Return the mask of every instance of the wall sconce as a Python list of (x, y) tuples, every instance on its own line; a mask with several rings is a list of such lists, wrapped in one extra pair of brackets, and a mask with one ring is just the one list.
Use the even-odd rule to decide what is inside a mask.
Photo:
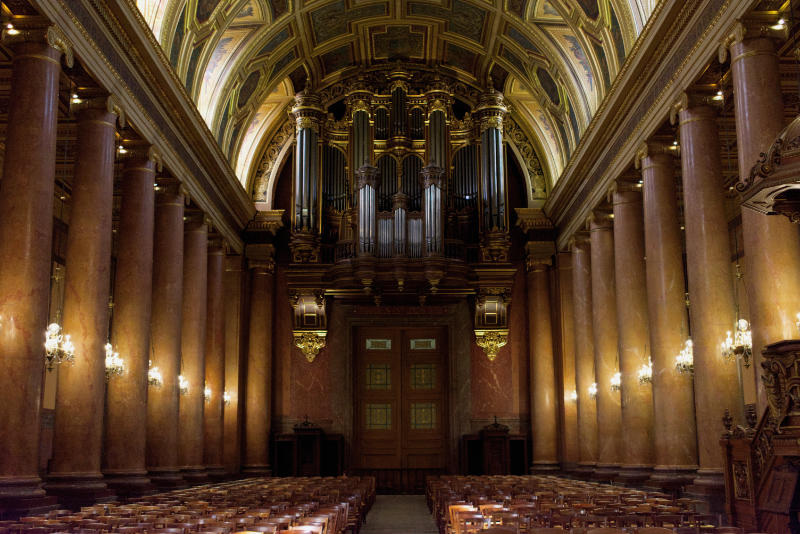
[(598, 387), (596, 382), (593, 382), (588, 388), (588, 392), (589, 394), (592, 399), (596, 399), (598, 391)]
[(648, 356), (648, 363), (642, 365), (638, 371), (638, 379), (640, 384), (642, 385), (653, 382), (652, 381), (653, 370), (652, 361)]
[(68, 335), (62, 335), (60, 324), (53, 323), (48, 326), (45, 334), (46, 338), (45, 343), (45, 351), (46, 367), (48, 371), (52, 371), (55, 366), (65, 362), (74, 363), (75, 348)]
[(223, 394), (223, 404), (226, 406), (230, 405), (232, 400), (231, 394), (226, 391)]
[(675, 358), (676, 368), (682, 374), (693, 374), (693, 343), (690, 337), (686, 341), (684, 347)]
[(752, 352), (752, 333), (749, 327), (748, 321), (744, 319), (738, 319), (736, 326), (736, 331), (732, 338), (730, 330), (726, 334), (726, 339), (721, 345), (721, 350), (723, 358), (728, 361), (733, 361), (738, 358), (741, 358), (745, 367), (749, 368), (751, 364)]
[(611, 391), (616, 392), (621, 390), (621, 372), (617, 372), (610, 378), (610, 385)]
[(204, 399), (207, 403), (211, 400), (212, 396), (212, 389), (206, 384), (204, 387)]
[(112, 345), (108, 342), (105, 346), (105, 368), (106, 380), (109, 380), (113, 376), (122, 375), (125, 369), (124, 364), (124, 360), (120, 357), (118, 352), (113, 351)]
[(163, 384), (163, 380), (162, 375), (158, 366), (150, 367), (152, 364), (152, 360), (149, 360), (148, 365), (148, 383), (150, 386), (159, 387)]
[(189, 381), (182, 374), (178, 376), (179, 384), (179, 389), (180, 395), (184, 395), (182, 396), (188, 395), (189, 391)]

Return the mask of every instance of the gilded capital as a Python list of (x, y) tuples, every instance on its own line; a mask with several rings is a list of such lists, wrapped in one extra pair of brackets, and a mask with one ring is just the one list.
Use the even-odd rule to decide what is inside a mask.
[(444, 169), (433, 164), (429, 164), (422, 169), (420, 173), (422, 180), (423, 189), (426, 189), (432, 186), (435, 186), (442, 189), (442, 183), (445, 173)]
[(81, 99), (71, 99), (70, 107), (72, 112), (78, 114), (88, 111), (99, 111), (111, 114), (116, 115), (120, 127), (124, 128), (126, 123), (126, 119), (124, 111), (120, 106), (118, 98), (112, 94), (106, 96)]
[(153, 163), (155, 171), (160, 172), (163, 170), (163, 160), (161, 155), (157, 148), (145, 142), (127, 142), (122, 145), (124, 148), (124, 152), (120, 152), (117, 158), (124, 163), (126, 167), (132, 166), (135, 167), (143, 163)]
[(634, 161), (636, 169), (642, 169), (642, 163), (644, 159), (651, 158), (660, 155), (667, 155), (674, 156), (678, 154), (678, 150), (677, 145), (669, 145), (666, 143), (658, 141), (645, 141), (640, 144), (636, 152)]
[(788, 36), (788, 26), (785, 24), (778, 24), (778, 15), (768, 15), (758, 16), (754, 14), (746, 18), (737, 20), (721, 40), (718, 47), (718, 62), (723, 63), (727, 60), (730, 47), (747, 39), (764, 38), (771, 38), (777, 40), (785, 40)]
[(10, 46), (21, 43), (30, 42), (42, 42), (59, 51), (63, 54), (65, 63), (70, 69), (74, 64), (73, 48), (72, 45), (58, 26), (54, 25), (49, 25), (41, 19), (32, 19), (28, 20), (15, 18), (11, 21), (10, 25), (5, 27), (2, 32), (2, 40), (5, 45)]
[(725, 98), (716, 93), (693, 91), (691, 92), (682, 92), (678, 99), (674, 102), (670, 108), (670, 122), (673, 126), (678, 123), (680, 117), (680, 113), (684, 111), (697, 110), (700, 108), (708, 109), (709, 117), (712, 119), (717, 109), (721, 108)]
[(364, 165), (355, 170), (355, 175), (356, 181), (355, 186), (356, 192), (366, 186), (370, 186), (376, 190), (379, 170), (377, 167), (370, 165)]

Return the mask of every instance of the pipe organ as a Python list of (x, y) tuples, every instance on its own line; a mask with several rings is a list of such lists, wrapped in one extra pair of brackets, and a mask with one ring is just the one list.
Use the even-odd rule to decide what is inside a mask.
[[(365, 295), (375, 299), (416, 295), (422, 303), (428, 295), (476, 295), (475, 278), (482, 265), (496, 275), (499, 263), (507, 264), (510, 245), (503, 119), (507, 111), (502, 94), (493, 89), (471, 92), (471, 102), (457, 95), (438, 74), (393, 68), (359, 76), (348, 89), (342, 89), (335, 98), (303, 92), (297, 96), (292, 112), (296, 123), (291, 238), (292, 258), (295, 263), (317, 264), (326, 272), (327, 295)], [(502, 283), (510, 286), (510, 277)]]

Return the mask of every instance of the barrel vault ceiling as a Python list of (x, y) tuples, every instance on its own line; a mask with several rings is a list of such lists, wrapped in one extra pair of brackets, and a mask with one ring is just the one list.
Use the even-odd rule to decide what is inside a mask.
[(323, 89), (357, 75), (360, 71), (396, 61), (436, 68), (476, 89), (491, 83), (506, 94), (516, 118), (533, 141), (551, 186), (557, 180), (580, 136), (614, 80), (628, 53), (655, 6), (654, 0), (137, 0), (136, 4), (226, 155), (243, 186), (250, 191), (262, 157), (287, 120), (286, 109), (296, 91), (306, 88)]

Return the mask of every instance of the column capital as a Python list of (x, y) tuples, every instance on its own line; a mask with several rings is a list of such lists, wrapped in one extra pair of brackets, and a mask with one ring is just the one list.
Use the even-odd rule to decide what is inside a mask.
[[(773, 15), (759, 16), (751, 15), (746, 18), (737, 20), (721, 40), (718, 49), (718, 59), (720, 63), (724, 63), (727, 59), (729, 50), (733, 45), (744, 42), (747, 39), (768, 38), (780, 41), (785, 40), (788, 36), (788, 27), (784, 24), (778, 24), (779, 20), (777, 15)], [(738, 58), (732, 57), (731, 62), (733, 63)]]
[(555, 244), (551, 241), (528, 241), (525, 246), (526, 257), (525, 261), (526, 271), (531, 272), (546, 270), (553, 265), (553, 256), (555, 253)]
[(606, 229), (613, 229), (613, 213), (607, 210), (601, 209), (594, 209), (587, 218), (586, 223), (586, 227), (591, 231)]
[(442, 181), (444, 177), (445, 171), (443, 168), (437, 166), (431, 163), (421, 169), (420, 173), (423, 189), (426, 189), (432, 186), (436, 186), (442, 189)]
[(577, 249), (588, 249), (590, 246), (590, 241), (588, 233), (581, 232), (575, 234), (569, 238), (568, 245), (568, 250), (573, 252)]
[(609, 186), (607, 196), (607, 200), (613, 204), (615, 203), (614, 199), (616, 195), (620, 195), (628, 193), (635, 193), (642, 194), (642, 184), (638, 182), (632, 182), (626, 179), (618, 179)]
[(407, 209), (408, 195), (401, 192), (397, 192), (392, 196), (393, 206), (393, 210), (403, 209)]
[(12, 18), (10, 23), (11, 27), (6, 26), (2, 31), (2, 42), (10, 48), (18, 44), (36, 42), (44, 43), (63, 54), (65, 63), (68, 67), (73, 68), (74, 62), (73, 49), (72, 45), (58, 26), (49, 23), (45, 20), (37, 17), (27, 20), (20, 18)]
[(153, 164), (152, 172), (162, 172), (163, 168), (163, 160), (161, 154), (157, 148), (146, 142), (129, 142), (123, 143), (124, 150), (119, 153), (119, 160), (124, 163), (124, 169), (135, 168)]
[(635, 164), (635, 168), (644, 170), (643, 160), (660, 156), (676, 156), (679, 152), (677, 145), (669, 145), (668, 143), (658, 140), (643, 141), (637, 149), (634, 162)]
[(480, 129), (481, 133), (489, 128), (495, 128), (502, 131), (503, 127), (503, 118), (508, 110), (504, 100), (503, 94), (490, 87), (487, 91), (480, 96), (478, 107), (475, 110), (475, 114), (480, 118)]
[(246, 246), (245, 253), (247, 260), (248, 268), (260, 274), (273, 274), (275, 265), (274, 257), (275, 251), (274, 244), (250, 244)]
[(77, 115), (79, 121), (83, 119), (91, 120), (93, 112), (100, 112), (118, 116), (119, 126), (124, 128), (126, 124), (126, 119), (124, 111), (120, 106), (119, 101), (115, 95), (110, 94), (105, 96), (81, 99), (82, 98), (74, 98), (70, 100), (70, 110)]
[(319, 125), (325, 115), (325, 111), (322, 107), (320, 98), (317, 94), (309, 92), (307, 89), (295, 95), (295, 99), (291, 109), (291, 112), (295, 119), (298, 131), (307, 128), (319, 132)]
[(680, 118), (684, 112), (702, 113), (707, 115), (709, 119), (714, 119), (724, 103), (724, 97), (719, 92), (715, 93), (712, 91), (695, 91), (684, 91), (673, 104), (670, 109), (670, 122), (673, 126), (680, 120), (680, 125), (685, 124), (686, 120)]
[(377, 187), (378, 174), (379, 170), (377, 167), (368, 164), (360, 166), (355, 172), (356, 182), (355, 186), (356, 192), (366, 186), (370, 186), (375, 190)]

